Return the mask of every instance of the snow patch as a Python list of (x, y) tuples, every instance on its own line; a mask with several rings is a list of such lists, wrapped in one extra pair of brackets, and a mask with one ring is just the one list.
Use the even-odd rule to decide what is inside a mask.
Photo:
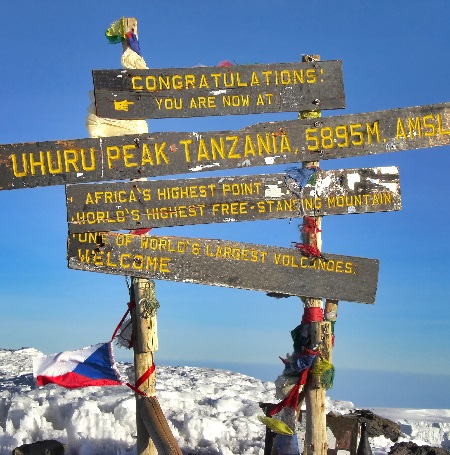
[[(0, 349), (0, 455), (8, 455), (16, 446), (44, 439), (56, 439), (67, 445), (67, 452), (88, 455), (107, 453), (130, 455), (135, 449), (136, 438), (134, 393), (126, 387), (93, 387), (69, 390), (52, 385), (37, 389), (32, 378), (32, 358), (43, 354), (32, 348), (14, 350)], [(263, 455), (265, 428), (257, 419), (262, 413), (258, 402), (276, 402), (274, 384), (229, 371), (181, 366), (179, 367), (157, 367), (157, 396), (174, 436), (185, 453), (193, 452), (202, 447), (202, 455)], [(400, 423), (405, 436), (402, 440), (446, 448), (450, 447), (450, 410), (429, 410), (372, 408), (374, 413)], [(327, 398), (326, 407), (328, 412), (346, 414), (354, 410), (353, 402), (335, 401)], [(374, 455), (385, 455), (394, 443), (383, 437), (369, 439)], [(131, 364), (118, 363), (118, 367), (122, 376), (134, 382), (130, 374), (134, 369)]]

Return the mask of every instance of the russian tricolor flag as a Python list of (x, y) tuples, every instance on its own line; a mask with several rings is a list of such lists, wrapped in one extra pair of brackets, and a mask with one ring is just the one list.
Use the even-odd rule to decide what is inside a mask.
[(112, 352), (112, 348), (111, 342), (106, 343), (100, 343), (74, 351), (69, 351), (33, 359), (33, 373), (38, 386), (43, 386), (46, 384), (53, 383), (66, 388), (78, 388), (92, 386), (112, 386), (125, 384), (121, 377), (119, 372), (116, 367)]

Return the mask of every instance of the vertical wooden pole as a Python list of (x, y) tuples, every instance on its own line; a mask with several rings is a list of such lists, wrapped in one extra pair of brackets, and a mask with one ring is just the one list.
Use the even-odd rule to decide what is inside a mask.
[[(137, 38), (138, 36), (138, 30), (137, 19), (135, 18), (124, 18), (124, 27), (126, 32), (133, 30), (136, 36)], [(128, 44), (126, 40), (124, 40), (126, 39), (122, 40), (122, 51), (124, 52), (128, 49)]]
[[(305, 390), (306, 412), (306, 427), (304, 451), (304, 455), (327, 455), (326, 419), (325, 398), (326, 393), (326, 389), (322, 387), (318, 379), (310, 375), (307, 382)], [(331, 352), (331, 336), (324, 336), (331, 333), (331, 326), (329, 322), (312, 322), (310, 325), (310, 332), (311, 346), (315, 348), (317, 346), (325, 358), (328, 352)], [(302, 243), (316, 246), (320, 251), (322, 248), (321, 221), (321, 217), (314, 217), (318, 231), (314, 233), (303, 232), (302, 237)], [(303, 299), (305, 309), (315, 307), (323, 308), (322, 299), (310, 298)], [(313, 111), (299, 114), (299, 118), (303, 118), (320, 117), (320, 112)], [(314, 55), (312, 56), (302, 56), (302, 61), (320, 61), (320, 56)], [(319, 167), (319, 161), (303, 162), (303, 168), (315, 167)], [(320, 106), (320, 100), (318, 100), (318, 106)]]
[[(146, 306), (154, 295), (155, 285), (153, 281), (137, 278), (132, 278), (132, 295), (135, 305), (131, 311), (133, 338), (134, 361), (135, 377), (137, 380), (149, 370), (154, 363), (153, 342), (150, 335), (154, 333), (156, 318), (151, 317), (146, 312)], [(157, 455), (157, 451), (153, 442), (150, 438), (141, 415), (142, 401), (147, 398), (135, 393), (136, 405), (136, 428), (137, 434), (136, 451), (137, 455)], [(147, 395), (151, 396), (155, 395), (155, 388), (156, 374), (154, 371), (147, 380), (140, 386), (140, 390), (144, 391)]]
[[(332, 327), (332, 323), (336, 321), (337, 317), (338, 307), (338, 301), (336, 300), (327, 299), (325, 303), (324, 315), (325, 319), (326, 320), (330, 322), (330, 329), (332, 333), (333, 332)], [(332, 362), (332, 346), (329, 350), (329, 355), (327, 359), (331, 364)], [(332, 336), (333, 334), (331, 333), (331, 341), (330, 339), (331, 344), (333, 343)]]
[[(136, 382), (143, 375), (154, 365), (154, 341), (150, 337), (155, 331), (156, 318), (146, 314), (145, 304), (150, 303), (148, 298), (156, 300), (155, 295), (155, 285), (153, 281), (132, 277), (131, 292), (135, 305), (131, 312), (133, 338), (134, 366)], [(146, 398), (136, 393), (135, 395), (136, 405), (136, 429), (137, 433), (136, 450), (137, 455), (157, 455), (157, 450), (144, 424), (141, 414), (142, 401)], [(140, 386), (140, 390), (145, 392), (149, 396), (155, 395), (156, 372), (153, 372), (147, 380)], [(124, 18), (124, 26), (126, 32), (134, 30), (134, 34), (138, 37), (138, 27), (136, 18)], [(128, 45), (126, 40), (122, 40), (123, 53), (127, 50)]]

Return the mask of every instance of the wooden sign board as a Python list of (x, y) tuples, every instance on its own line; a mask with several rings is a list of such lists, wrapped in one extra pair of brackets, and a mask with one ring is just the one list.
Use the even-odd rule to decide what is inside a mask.
[(98, 234), (94, 233), (70, 234), (68, 241), (68, 268), (87, 271), (202, 284), (265, 291), (300, 296), (324, 298), (365, 303), (374, 303), (377, 286), (379, 260), (324, 254), (324, 259), (304, 257), (296, 248), (283, 248), (219, 240), (193, 238), (158, 236), (139, 236), (121, 233)]
[(317, 171), (303, 189), (290, 174), (256, 175), (175, 180), (142, 181), (99, 184), (73, 185), (66, 186), (67, 213), (70, 232), (78, 232), (122, 230), (154, 227), (261, 220), (297, 217), (305, 215), (316, 216), (401, 210), (401, 201), (398, 168), (394, 167), (383, 168)]
[(101, 117), (121, 119), (172, 118), (282, 112), (297, 112), (301, 110), (345, 108), (345, 101), (341, 61), (325, 61), (321, 62), (240, 65), (228, 67), (205, 67), (132, 70), (93, 70), (94, 91), (97, 115)]
[(134, 179), (144, 177), (193, 173), (234, 168), (292, 163), (376, 154), (446, 145), (450, 144), (450, 102), (441, 104), (306, 120), (297, 120), (258, 124), (236, 131), (189, 133), (175, 133), (169, 132), (101, 138), (78, 139), (63, 141), (0, 145), (0, 190), (52, 185)]

